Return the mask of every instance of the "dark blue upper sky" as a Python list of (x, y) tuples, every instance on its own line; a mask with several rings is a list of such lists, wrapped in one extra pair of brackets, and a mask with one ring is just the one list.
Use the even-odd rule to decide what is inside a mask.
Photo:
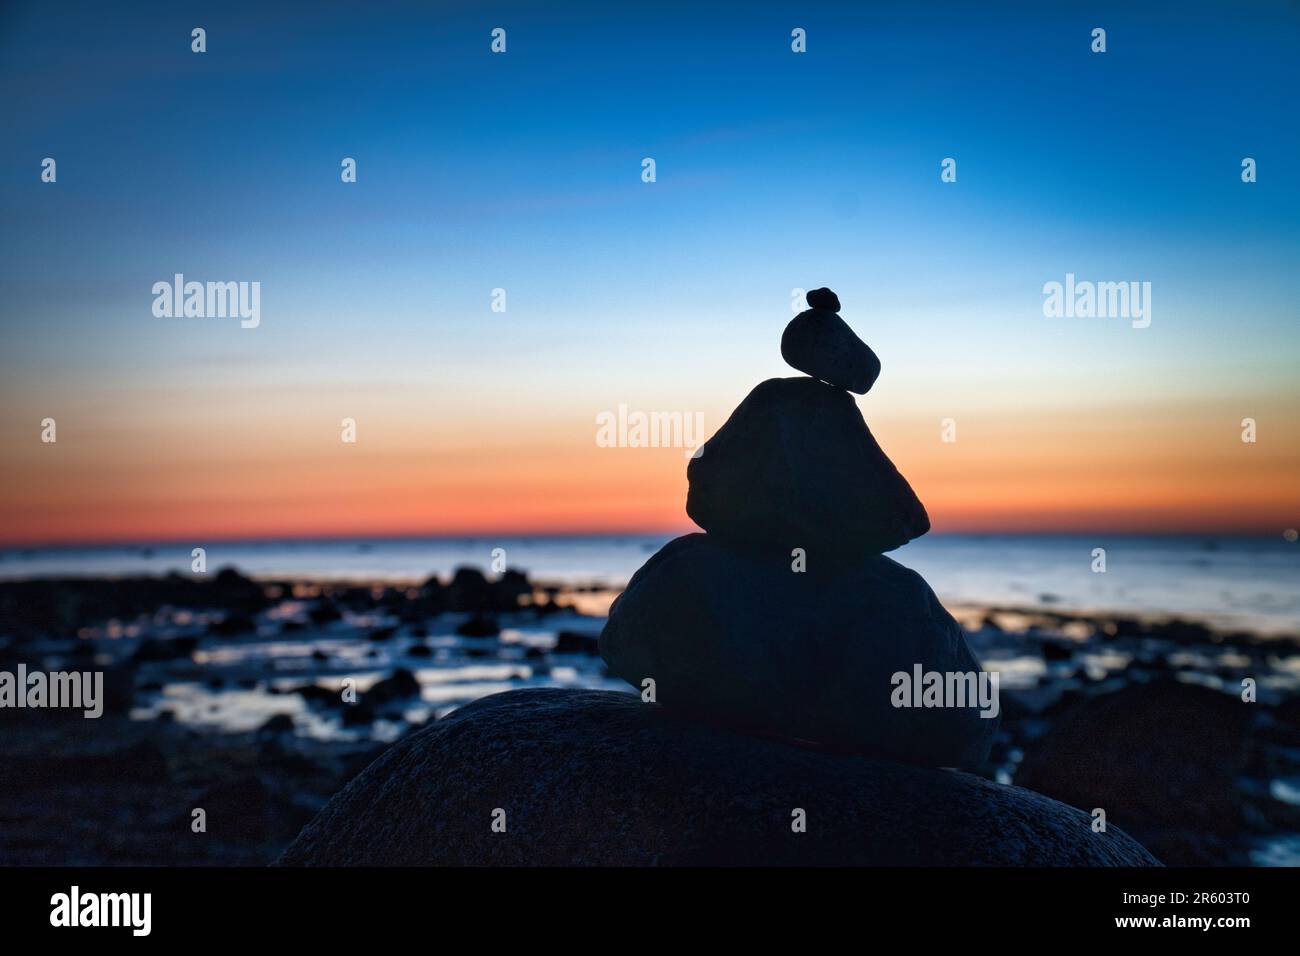
[[(1181, 284), (1164, 283), (1164, 304), (1205, 302), (1202, 281), (1250, 278), (1249, 304), (1273, 333), (1293, 330), (1271, 306), (1290, 298), (1297, 223), (1295, 77), (1300, 30), (1296, 4), (723, 4), (713, 12), (662, 3), (613, 12), (606, 5), (314, 3), (273, 11), (277, 4), (12, 4), (0, 20), (4, 135), (0, 195), (6, 228), (6, 308), (39, 307), (43, 321), (102, 328), (104, 312), (139, 313), (139, 288), (181, 269), (201, 278), (258, 276), (281, 311), (352, 322), (359, 311), (390, 323), (456, 321), (455, 310), (481, 306), (484, 286), (515, 287), (519, 307), (545, 308), (556, 332), (616, 303), (624, 321), (672, 322), (692, 300), (717, 288), (730, 306), (751, 308), (820, 274), (838, 278), (846, 303), (922, 314), (946, 302), (1010, 305), (1023, 276), (1031, 305), (1043, 280), (1067, 272), (1162, 279), (1198, 261)], [(1242, 155), (1258, 158), (1261, 182), (1244, 194), (1237, 171)], [(41, 157), (59, 159), (58, 194), (40, 190)], [(358, 188), (338, 188), (341, 156), (358, 159)], [(938, 162), (949, 155), (959, 160), (956, 190), (939, 184)], [(651, 190), (637, 178), (643, 155), (656, 158), (660, 179)], [(489, 30), (508, 29), (508, 54), (488, 54)], [(807, 28), (809, 54), (790, 54), (790, 27)], [(189, 52), (191, 26), (208, 29), (208, 54)], [(1089, 30), (1107, 28), (1108, 53), (1090, 53)], [(39, 348), (29, 331), (13, 347)]]

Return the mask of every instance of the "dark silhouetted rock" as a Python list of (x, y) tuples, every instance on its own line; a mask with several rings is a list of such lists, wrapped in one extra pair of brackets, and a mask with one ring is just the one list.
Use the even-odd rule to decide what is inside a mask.
[(366, 698), (355, 703), (345, 705), (341, 712), (341, 721), (344, 726), (363, 726), (374, 722), (378, 718), (378, 713), (374, 704)]
[(480, 570), (470, 567), (459, 567), (455, 571), (451, 581), (445, 590), (446, 605), (449, 610), (461, 612), (476, 612), (490, 610), (492, 603), (491, 585)]
[[(605, 865), (782, 864), (913, 865), (1156, 865), (1155, 859), (1117, 827), (1093, 834), (1088, 814), (1027, 790), (1004, 786), (968, 774), (827, 753), (733, 733), (681, 718), (632, 694), (533, 688), (499, 694), (471, 703), (392, 746), (330, 801), (283, 854), (280, 865)], [(791, 825), (796, 807), (806, 813), (807, 832), (795, 833)], [(505, 810), (506, 833), (492, 832), (493, 810)]]
[(268, 606), (269, 602), (261, 585), (257, 582), (243, 575), (234, 567), (223, 567), (216, 575), (212, 585), (216, 603), (231, 610), (250, 615), (254, 614)]
[(292, 717), (287, 714), (275, 714), (266, 720), (257, 730), (257, 737), (262, 738), (274, 738), (287, 735), (293, 735), (295, 731), (295, 725)]
[(1213, 637), (1214, 633), (1210, 628), (1200, 623), (1186, 621), (1175, 618), (1170, 620), (1151, 624), (1147, 630), (1152, 636), (1182, 644), (1194, 644), (1207, 642)]
[(518, 570), (508, 569), (495, 581), (491, 583), (490, 588), (492, 608), (504, 612), (512, 611), (518, 608), (522, 598), (533, 594), (533, 587), (524, 573)]
[(22, 641), (39, 636), (68, 637), (83, 626), (99, 624), (111, 619), (130, 620), (142, 614), (152, 614), (161, 606), (202, 609), (217, 608), (246, 615), (255, 614), (271, 604), (262, 586), (231, 569), (224, 569), (216, 575), (184, 576), (174, 573), (159, 577), (91, 578), (37, 578), (0, 582), (0, 633)]
[(132, 661), (136, 663), (155, 661), (170, 661), (190, 658), (199, 643), (196, 637), (184, 636), (169, 639), (147, 638), (142, 641), (132, 656)]
[(1073, 660), (1074, 646), (1066, 641), (1042, 640), (1040, 644), (1040, 652), (1045, 662), (1057, 662)]
[(841, 307), (840, 301), (834, 292), (827, 288), (823, 287), (809, 291), (806, 295), (807, 304), (812, 309), (818, 309), (838, 313)]
[(341, 706), (343, 702), (341, 694), (341, 690), (329, 688), (314, 683), (310, 683), (299, 686), (292, 691), (298, 694), (309, 704), (314, 704), (326, 706)]
[(335, 622), (342, 619), (342, 613), (334, 602), (324, 599), (308, 611), (308, 616), (312, 623), (320, 625)]
[(374, 704), (384, 704), (397, 700), (419, 696), (421, 690), (419, 682), (411, 671), (405, 668), (396, 668), (390, 677), (377, 682), (364, 693), (364, 699)]
[(102, 704), (105, 713), (127, 715), (134, 700), (135, 690), (134, 669), (124, 664), (104, 669)]
[(208, 626), (208, 633), (218, 636), (236, 636), (256, 631), (256, 623), (250, 616), (240, 613), (231, 613)]
[(1104, 808), (1109, 822), (1118, 823), (1136, 835), (1170, 864), (1189, 865), (1241, 862), (1199, 855), (1197, 834), (1234, 834), (1242, 828), (1242, 796), (1236, 785), (1247, 757), (1255, 705), (1242, 702), (1239, 697), (1169, 679), (1128, 686), (1115, 692), (1075, 701), (1042, 738), (1028, 745), (1016, 782), (1086, 809)]
[(565, 630), (558, 632), (554, 652), (559, 653), (575, 653), (593, 655), (598, 654), (598, 642), (596, 636)]
[(838, 555), (878, 554), (898, 547), (930, 530), (928, 515), (914, 492), (873, 438), (853, 399), (844, 391), (807, 378), (787, 378), (764, 381), (749, 394), (688, 467), (689, 488), (686, 511), (705, 531), (744, 545), (768, 547), (788, 557), (793, 548), (805, 548), (810, 567)]
[(497, 620), (489, 615), (481, 614), (475, 614), (457, 626), (454, 632), (461, 636), (475, 638), (490, 638), (495, 637), (501, 632)]
[(787, 326), (781, 339), (781, 353), (784, 360), (793, 367), (815, 378), (840, 388), (861, 394), (868, 392), (880, 374), (881, 366), (879, 359), (838, 314), (839, 302), (832, 292), (822, 289), (808, 293), (809, 309), (799, 314)]
[(638, 570), (614, 604), (600, 638), (600, 651), (613, 672), (640, 690), (644, 678), (654, 678), (658, 702), (724, 723), (823, 743), (870, 755), (938, 766), (978, 766), (986, 756), (999, 719), (981, 717), (978, 707), (895, 707), (891, 701), (896, 671), (912, 675), (917, 663), (926, 672), (977, 672), (981, 669), (958, 625), (919, 575), (882, 555), (827, 563), (805, 573), (792, 573), (789, 558), (761, 556), (724, 546), (710, 535), (693, 534), (670, 542)]
[(411, 612), (426, 616), (432, 616), (440, 613), (446, 609), (447, 601), (446, 589), (437, 576), (430, 576), (420, 587), (418, 600), (412, 602)]

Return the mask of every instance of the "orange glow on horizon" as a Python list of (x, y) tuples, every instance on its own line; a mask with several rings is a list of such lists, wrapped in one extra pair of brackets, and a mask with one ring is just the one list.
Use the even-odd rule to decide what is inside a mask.
[[(586, 534), (639, 532), (678, 533), (695, 529), (685, 514), (687, 460), (681, 449), (598, 448), (585, 421), (575, 429), (528, 427), (509, 432), (460, 428), (438, 443), (414, 428), (367, 434), (356, 446), (339, 443), (336, 434), (247, 437), (214, 429), (205, 446), (155, 435), (67, 431), (54, 446), (26, 445), (10, 464), (9, 492), (0, 506), (0, 542), (9, 545), (133, 542), (204, 539)], [(894, 417), (873, 423), (876, 436), (927, 505), (935, 532), (1205, 532), (1277, 534), (1298, 524), (1299, 436), (1272, 435), (1268, 444), (1242, 444), (1234, 424), (1183, 409), (1127, 417), (968, 415), (959, 422), (958, 442), (941, 444), (937, 420)]]

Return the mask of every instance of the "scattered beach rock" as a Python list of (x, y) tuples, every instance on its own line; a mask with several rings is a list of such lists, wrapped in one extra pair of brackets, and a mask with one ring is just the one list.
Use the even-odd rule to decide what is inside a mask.
[(451, 581), (444, 587), (436, 577), (430, 577), (421, 588), (420, 610), (428, 615), (442, 611), (481, 613), (492, 612), (506, 613), (516, 611), (525, 598), (531, 597), (534, 589), (526, 574), (520, 570), (506, 569), (497, 579), (490, 581), (478, 568), (463, 566), (455, 569)]
[(710, 535), (693, 534), (670, 542), (638, 570), (612, 607), (600, 640), (600, 651), (613, 672), (639, 689), (645, 677), (656, 681), (657, 702), (724, 723), (832, 745), (875, 756), (939, 766), (978, 766), (986, 756), (999, 719), (980, 717), (978, 707), (894, 707), (892, 674), (913, 671), (977, 672), (981, 669), (958, 625), (918, 574), (881, 555), (822, 564), (817, 571), (793, 573), (788, 558), (762, 556), (725, 546)]
[(461, 636), (473, 638), (492, 638), (498, 636), (500, 632), (499, 622), (491, 615), (475, 614), (458, 625), (455, 629), (455, 633)]
[(346, 727), (363, 726), (374, 722), (378, 716), (377, 708), (368, 698), (364, 698), (354, 703), (344, 705), (341, 712), (341, 724)]
[(342, 705), (341, 689), (328, 688), (315, 683), (307, 683), (292, 690), (301, 696), (306, 703), (328, 706)]
[(449, 610), (459, 612), (478, 612), (490, 610), (492, 603), (491, 586), (481, 570), (471, 567), (463, 566), (456, 569), (450, 582), (446, 589), (447, 606)]
[(1231, 862), (1206, 856), (1187, 840), (1191, 834), (1233, 834), (1242, 827), (1242, 797), (1237, 785), (1248, 754), (1254, 705), (1207, 687), (1167, 679), (1125, 687), (1115, 692), (1079, 700), (1061, 714), (1043, 738), (1028, 746), (1016, 782), (1080, 807), (1105, 809), (1108, 819), (1135, 834), (1170, 864), (1191, 865)]
[(520, 604), (522, 598), (532, 595), (533, 587), (524, 573), (513, 569), (506, 569), (499, 578), (491, 583), (491, 597), (493, 609), (504, 612), (514, 611)]
[(447, 598), (446, 591), (437, 575), (432, 575), (421, 584), (419, 592), (419, 601), (425, 608), (428, 613), (438, 613), (445, 608)]
[(396, 668), (390, 676), (375, 683), (363, 694), (364, 699), (374, 704), (384, 704), (397, 700), (419, 696), (421, 691), (420, 684), (411, 671), (405, 668)]
[[(1150, 866), (1158, 862), (1117, 827), (1093, 834), (1087, 814), (1035, 793), (962, 773), (826, 753), (732, 733), (684, 719), (628, 693), (529, 688), (480, 699), (393, 745), (329, 802), (282, 855), (279, 865), (873, 865), (957, 865)], [(504, 811), (505, 832), (493, 832), (496, 809)], [(794, 832), (799, 810), (806, 818), (806, 832)]]
[(557, 633), (556, 642), (553, 650), (557, 653), (576, 653), (594, 655), (598, 653), (598, 641), (596, 636), (565, 630)]
[(923, 505), (872, 436), (853, 399), (842, 390), (808, 378), (782, 378), (762, 382), (746, 398), (688, 466), (687, 514), (708, 533), (750, 546), (769, 547), (789, 556), (793, 548), (805, 548), (810, 566), (833, 555), (876, 554), (896, 548), (929, 531), (929, 520)]
[(881, 361), (838, 314), (839, 302), (831, 290), (821, 289), (809, 293), (807, 297), (811, 308), (799, 314), (787, 325), (781, 340), (781, 353), (784, 360), (794, 368), (828, 384), (860, 394), (867, 394), (881, 372)]
[(323, 600), (308, 611), (309, 620), (313, 623), (319, 625), (336, 622), (342, 619), (342, 613), (333, 601)]
[(59, 636), (75, 633), (80, 627), (101, 624), (111, 619), (128, 620), (166, 605), (181, 608), (218, 608), (234, 613), (253, 615), (270, 605), (261, 584), (230, 568), (224, 568), (215, 575), (192, 577), (173, 573), (158, 577), (89, 578), (37, 578), (0, 582), (0, 633), (22, 641), (41, 636)]
[(292, 717), (287, 714), (275, 714), (266, 720), (257, 730), (257, 736), (264, 739), (269, 738), (276, 738), (287, 735), (291, 737), (295, 732), (295, 725)]
[(208, 633), (217, 636), (236, 636), (256, 631), (256, 623), (249, 615), (241, 613), (230, 613), (208, 626)]
[(1039, 643), (1040, 652), (1045, 662), (1058, 662), (1072, 660), (1074, 655), (1074, 647), (1067, 641), (1043, 640)]
[(198, 640), (194, 637), (178, 637), (170, 639), (146, 638), (138, 646), (131, 659), (133, 663), (171, 661), (190, 658), (197, 646)]

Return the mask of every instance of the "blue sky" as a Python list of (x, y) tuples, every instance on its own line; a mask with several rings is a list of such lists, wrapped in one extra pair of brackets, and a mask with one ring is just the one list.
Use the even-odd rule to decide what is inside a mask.
[[(758, 379), (788, 372), (776, 350), (794, 286), (831, 285), (844, 303), (844, 315), (884, 359), (885, 376), (866, 402), (885, 420), (943, 408), (1087, 408), (1093, 401), (1172, 401), (1243, 395), (1271, 403), (1294, 399), (1299, 193), (1291, 168), (1300, 138), (1294, 104), (1300, 9), (1296, 3), (1218, 4), (794, 4), (656, 5), (612, 11), (602, 5), (319, 3), (269, 10), (267, 4), (12, 4), (0, 16), (0, 191), (6, 400), (34, 411), (72, 389), (170, 389), (178, 402), (200, 405), (234, 381), (246, 392), (294, 387), (339, 395), (400, 385), (447, 403), (446, 412), (580, 419), (621, 402), (725, 412)], [(261, 281), (263, 327), (161, 321), (149, 313), (151, 284), (181, 271), (189, 278)], [(1153, 282), (1153, 327), (1044, 319), (1040, 286), (1070, 271), (1083, 278)], [(507, 316), (487, 311), (492, 288), (508, 289)], [(39, 183), (42, 157), (58, 159), (58, 184)], [(490, 29), (508, 30), (508, 53), (489, 54)], [(1259, 183), (1240, 183), (1242, 156), (1259, 161)], [(339, 183), (341, 157), (358, 160), (358, 183)], [(208, 53), (190, 53), (191, 27), (207, 28)], [(791, 54), (790, 29), (808, 30), (808, 54)], [(958, 182), (939, 182), (942, 158), (958, 160)], [(1092, 27), (1107, 29), (1108, 52), (1089, 51)], [(658, 183), (640, 182), (642, 157), (656, 158)]]

